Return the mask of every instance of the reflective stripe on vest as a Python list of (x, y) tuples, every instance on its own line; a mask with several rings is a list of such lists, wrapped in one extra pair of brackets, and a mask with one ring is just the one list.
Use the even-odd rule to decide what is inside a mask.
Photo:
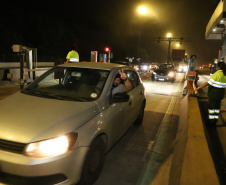
[(213, 109), (208, 109), (209, 114), (214, 114), (215, 112), (215, 110)]
[(220, 82), (218, 82), (214, 80), (211, 78), (208, 82), (209, 84), (215, 87), (220, 88), (225, 88), (226, 87), (226, 83)]

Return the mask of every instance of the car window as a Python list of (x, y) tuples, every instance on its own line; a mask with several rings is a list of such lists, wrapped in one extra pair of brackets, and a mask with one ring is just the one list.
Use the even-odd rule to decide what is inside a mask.
[(134, 88), (139, 85), (139, 78), (136, 72), (134, 71), (126, 71), (127, 76), (131, 83), (132, 87), (133, 88)]
[(104, 87), (107, 78), (110, 71), (101, 70), (97, 69), (81, 68), (71, 68), (55, 67), (41, 76), (26, 88), (22, 91), (25, 93), (29, 93), (33, 95), (43, 96), (51, 98), (55, 98), (69, 100), (69, 99), (74, 100), (90, 101), (95, 100), (99, 97)]

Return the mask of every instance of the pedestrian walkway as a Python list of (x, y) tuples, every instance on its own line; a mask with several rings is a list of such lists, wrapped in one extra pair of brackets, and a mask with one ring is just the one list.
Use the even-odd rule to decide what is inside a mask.
[(225, 97), (221, 102), (221, 106), (220, 117), (217, 123), (216, 127), (211, 127), (207, 126), (208, 118), (208, 111), (207, 109), (208, 105), (207, 88), (200, 91), (198, 99), (200, 110), (202, 117), (203, 125), (205, 129), (205, 132), (209, 147), (215, 166), (216, 170), (217, 173), (219, 178), (220, 184), (225, 185), (226, 183), (226, 107), (225, 109), (226, 103), (226, 95)]

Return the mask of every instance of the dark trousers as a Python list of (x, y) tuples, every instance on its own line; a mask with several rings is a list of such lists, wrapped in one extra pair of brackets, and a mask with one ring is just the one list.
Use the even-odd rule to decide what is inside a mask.
[(224, 88), (217, 88), (210, 85), (209, 84), (208, 93), (208, 108), (209, 124), (213, 126), (216, 125), (217, 122), (219, 118), (220, 110), (221, 101), (224, 97)]

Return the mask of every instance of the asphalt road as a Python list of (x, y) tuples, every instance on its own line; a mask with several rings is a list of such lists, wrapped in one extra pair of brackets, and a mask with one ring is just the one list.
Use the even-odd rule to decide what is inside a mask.
[(182, 96), (183, 85), (182, 81), (184, 73), (178, 73), (175, 83), (167, 82), (152, 82), (150, 77), (143, 80), (145, 86), (147, 98), (147, 105), (145, 109), (145, 113), (143, 123), (140, 127), (133, 127), (127, 131), (127, 132), (110, 151), (106, 156), (104, 168), (100, 176), (95, 185), (142, 185), (147, 185), (151, 184), (156, 185), (160, 185), (168, 184), (170, 170), (170, 166), (173, 152), (174, 140), (176, 136), (180, 107), (180, 103)]

